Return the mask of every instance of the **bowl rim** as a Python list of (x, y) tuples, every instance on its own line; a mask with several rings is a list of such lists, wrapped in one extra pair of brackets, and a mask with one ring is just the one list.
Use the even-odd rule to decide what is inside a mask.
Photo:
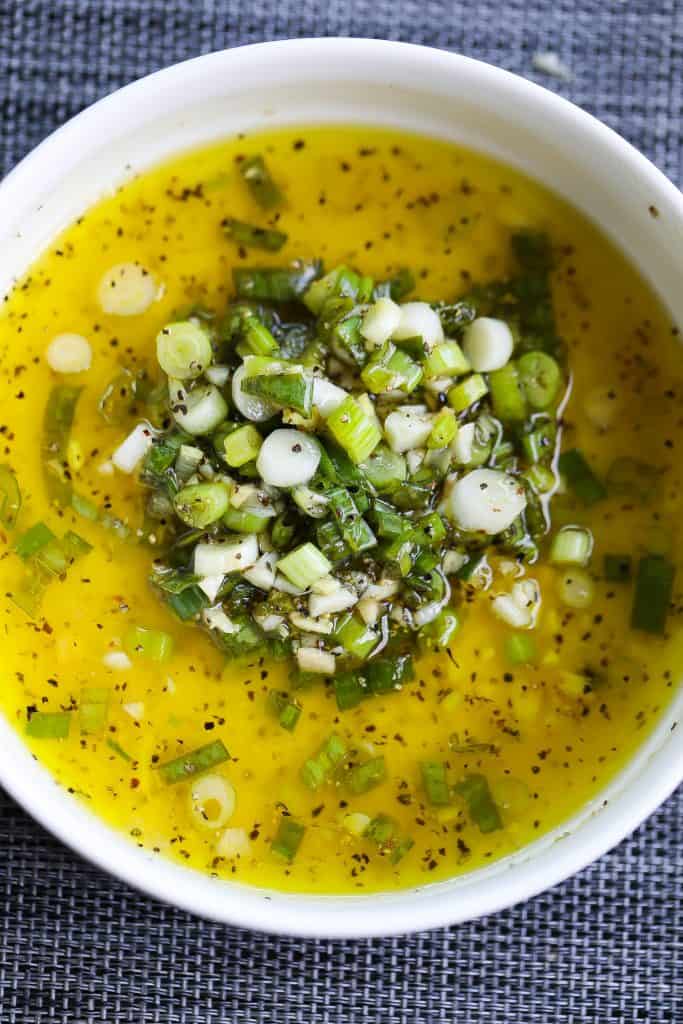
[[(505, 886), (505, 872), (497, 869), (498, 885), (477, 885), (489, 868), (446, 882), (390, 893), (353, 896), (320, 896), (282, 893), (219, 881), (141, 850), (67, 795), (42, 765), (31, 765), (33, 771), (16, 771), (22, 759), (29, 765), (31, 752), (5, 718), (0, 715), (0, 781), (9, 794), (51, 833), (80, 855), (117, 878), (165, 902), (207, 918), (270, 933), (313, 938), (364, 938), (402, 934), (460, 923), (507, 908), (552, 887), (582, 869), (632, 832), (683, 781), (683, 753), (665, 741), (647, 759), (648, 786), (639, 786), (637, 796), (628, 793), (632, 779), (624, 782), (611, 805), (583, 823), (570, 842), (557, 843), (527, 860), (506, 858), (515, 870), (514, 885)], [(125, 109), (171, 83), (192, 76), (199, 65), (206, 70), (256, 59), (288, 60), (305, 68), (305, 60), (316, 50), (349, 61), (382, 61), (398, 70), (410, 66), (412, 76), (422, 67), (478, 77), (482, 84), (509, 91), (516, 102), (545, 107), (548, 116), (579, 130), (586, 142), (610, 151), (637, 172), (656, 202), (667, 202), (683, 230), (683, 196), (662, 172), (619, 135), (571, 102), (520, 76), (469, 57), (414, 44), (372, 39), (325, 37), (256, 43), (209, 53), (166, 67), (124, 86), (86, 108), (57, 129), (21, 160), (0, 184), (0, 211), (8, 209), (41, 167), (58, 161), (78, 137), (113, 116), (125, 117)], [(218, 899), (217, 887), (232, 895)]]

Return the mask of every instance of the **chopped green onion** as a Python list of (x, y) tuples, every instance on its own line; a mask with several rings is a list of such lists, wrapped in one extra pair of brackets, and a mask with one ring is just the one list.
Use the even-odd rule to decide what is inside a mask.
[(290, 302), (297, 300), (318, 276), (320, 268), (319, 263), (305, 263), (296, 260), (289, 268), (274, 267), (266, 268), (233, 268), (233, 280), (238, 298), (252, 299), (257, 301)]
[(323, 783), (327, 781), (346, 756), (346, 745), (338, 734), (332, 733), (322, 745), (314, 756), (305, 761), (301, 770), (301, 779), (310, 790), (317, 790)]
[(363, 668), (363, 674), (367, 690), (374, 695), (388, 693), (396, 690), (400, 690), (403, 684), (410, 681), (414, 678), (414, 672), (412, 658), (408, 653), (390, 658), (374, 658)]
[(22, 503), (22, 497), (15, 473), (10, 466), (0, 463), (0, 522), (9, 529), (14, 528)]
[(32, 557), (50, 542), (56, 540), (54, 533), (42, 522), (38, 522), (31, 527), (16, 540), (14, 547), (15, 552), (25, 561)]
[(47, 490), (49, 498), (63, 506), (71, 505), (72, 488), (67, 463), (67, 453), (76, 407), (82, 388), (58, 385), (52, 390), (49, 396), (44, 415), (41, 448), (41, 455)]
[(607, 581), (614, 582), (626, 582), (630, 580), (632, 569), (632, 560), (630, 555), (606, 554), (604, 557), (604, 577)]
[(470, 816), (484, 834), (501, 829), (502, 825), (500, 814), (491, 794), (486, 778), (480, 774), (469, 774), (463, 780), (455, 785), (454, 791), (463, 797), (467, 805)]
[(344, 266), (339, 266), (320, 279), (311, 284), (303, 297), (303, 302), (313, 314), (319, 317), (329, 299), (344, 298), (350, 299), (354, 303), (362, 303), (369, 299), (372, 288), (372, 281), (368, 290), (367, 284), (370, 279), (362, 278), (354, 271)]
[(351, 672), (345, 672), (335, 677), (334, 682), (335, 696), (339, 710), (349, 710), (361, 703), (367, 695), (367, 688), (363, 680), (357, 673)]
[(124, 369), (111, 380), (100, 397), (98, 404), (98, 410), (105, 422), (111, 425), (121, 425), (131, 413), (136, 399), (139, 381), (129, 370)]
[(347, 783), (352, 793), (356, 795), (364, 794), (381, 783), (386, 779), (386, 768), (384, 756), (377, 756), (361, 764), (356, 765), (347, 773)]
[(267, 703), (268, 709), (273, 716), (277, 718), (280, 726), (286, 730), (291, 732), (295, 729), (302, 711), (301, 705), (291, 700), (286, 692), (275, 690), (270, 690), (268, 696)]
[(550, 419), (533, 425), (533, 429), (522, 436), (522, 446), (527, 457), (533, 464), (548, 462), (552, 460), (555, 451), (557, 436), (557, 424)]
[(293, 820), (291, 817), (283, 816), (280, 821), (276, 835), (272, 841), (271, 846), (273, 852), (281, 856), (290, 863), (295, 857), (305, 833), (305, 826)]
[(278, 351), (277, 342), (270, 331), (255, 314), (251, 313), (244, 318), (242, 325), (242, 331), (243, 339), (237, 347), (238, 354), (243, 356), (252, 355), (264, 357), (270, 356)]
[(114, 740), (108, 737), (106, 741), (107, 746), (126, 762), (132, 763), (135, 759), (130, 755)]
[[(224, 455), (229, 466), (236, 468), (243, 466), (257, 457), (262, 444), (262, 438), (257, 429), (252, 424), (245, 424), (226, 436), (224, 440)], [(252, 378), (253, 381), (260, 378)], [(242, 390), (248, 390), (244, 386)], [(245, 381), (244, 385), (250, 382)]]
[(494, 412), (503, 422), (523, 421), (527, 414), (527, 406), (518, 369), (514, 362), (510, 362), (500, 369), (489, 373), (488, 378)]
[(344, 648), (350, 654), (361, 660), (365, 660), (377, 645), (379, 641), (379, 636), (371, 627), (366, 625), (363, 621), (352, 614), (342, 617), (338, 623), (334, 634), (335, 638)]
[(305, 417), (311, 416), (313, 400), (313, 378), (310, 374), (306, 374), (296, 371), (248, 377), (242, 382), (242, 389), (244, 393), (255, 395), (281, 407), (292, 408)]
[(400, 391), (407, 394), (414, 390), (422, 380), (422, 370), (417, 363), (413, 361), (407, 353), (397, 348), (392, 342), (388, 341), (376, 352), (362, 370), (361, 379), (370, 392), (377, 394), (393, 391)]
[(445, 806), (451, 802), (451, 794), (447, 778), (446, 763), (434, 761), (423, 761), (420, 765), (422, 780), (429, 802), (434, 806)]
[(431, 432), (427, 440), (427, 447), (430, 449), (438, 449), (448, 447), (454, 440), (457, 432), (458, 426), (454, 412), (450, 409), (446, 408), (442, 408), (433, 421)]
[(364, 837), (372, 841), (376, 844), (383, 855), (388, 855), (391, 863), (395, 865), (407, 854), (414, 844), (412, 838), (401, 834), (399, 826), (393, 819), (386, 815), (381, 814), (374, 817), (363, 833)]
[(481, 400), (487, 394), (489, 389), (483, 376), (479, 374), (471, 374), (448, 391), (448, 402), (457, 413), (462, 412)]
[(271, 228), (263, 228), (227, 216), (221, 223), (225, 235), (237, 243), (244, 246), (258, 248), (273, 252), (279, 251), (286, 243), (288, 239), (287, 234)]
[(607, 490), (595, 475), (581, 452), (577, 448), (560, 454), (558, 466), (569, 487), (585, 505), (591, 505), (607, 497)]
[(228, 760), (230, 755), (222, 740), (216, 740), (158, 766), (159, 774), (167, 784), (175, 784), (191, 778)]
[(88, 554), (94, 548), (91, 544), (74, 531), (69, 530), (65, 534), (62, 540), (62, 546), (66, 554), (70, 561), (74, 561)]
[(375, 421), (363, 411), (355, 398), (349, 396), (331, 413), (327, 420), (327, 426), (336, 441), (348, 454), (356, 465), (366, 461), (382, 439), (381, 432)]
[(98, 688), (84, 687), (81, 691), (79, 706), (79, 712), (80, 730), (82, 734), (96, 735), (102, 733), (107, 721), (111, 691), (105, 688)]
[(212, 351), (209, 333), (203, 325), (189, 320), (166, 324), (156, 337), (156, 353), (159, 364), (168, 377), (180, 380), (189, 380), (199, 377), (210, 366), (212, 359)]
[(541, 495), (548, 494), (555, 489), (557, 482), (555, 475), (553, 471), (539, 464), (535, 464), (525, 471), (524, 475), (535, 492)]
[(631, 623), (632, 628), (655, 634), (664, 634), (666, 627), (666, 622), (672, 598), (675, 569), (672, 563), (665, 557), (658, 555), (647, 555), (639, 560), (636, 578)]
[(305, 589), (330, 572), (331, 564), (323, 554), (312, 543), (308, 542), (290, 552), (278, 562), (278, 570), (284, 574), (295, 586)]
[(279, 205), (283, 202), (284, 198), (283, 194), (273, 179), (263, 157), (259, 153), (241, 161), (239, 168), (240, 174), (247, 185), (253, 198), (259, 206), (265, 209), (270, 209)]
[(590, 560), (593, 547), (593, 539), (590, 531), (582, 527), (572, 526), (567, 526), (560, 529), (553, 539), (550, 551), (550, 561), (557, 565), (575, 565), (586, 566)]
[(32, 619), (36, 619), (40, 611), (44, 590), (44, 584), (42, 578), (36, 573), (28, 573), (18, 586), (11, 592), (10, 596), (14, 604), (27, 614)]
[(401, 454), (394, 452), (384, 444), (379, 444), (367, 459), (360, 463), (359, 467), (372, 485), (379, 493), (391, 493), (405, 481), (407, 474), (407, 467), (405, 459)]
[(68, 568), (69, 564), (69, 559), (65, 550), (61, 542), (57, 538), (53, 538), (40, 548), (34, 557), (36, 565), (46, 573), (53, 576), (60, 576), (64, 574)]
[(459, 345), (456, 341), (448, 340), (435, 347), (424, 362), (423, 367), (425, 379), (430, 380), (435, 378), (460, 376), (468, 372), (471, 368)]
[(201, 589), (197, 586), (192, 585), (180, 592), (166, 594), (166, 601), (180, 619), (184, 621), (188, 621), (196, 616), (208, 604), (208, 599)]
[(178, 492), (174, 499), (175, 512), (184, 523), (196, 529), (203, 529), (222, 518), (229, 506), (229, 489), (224, 483), (215, 483), (207, 482), (187, 486)]
[(337, 487), (330, 489), (326, 494), (332, 514), (339, 527), (341, 534), (351, 551), (359, 553), (378, 544), (376, 537), (364, 519), (360, 516), (359, 509), (350, 494), (345, 488)]
[(452, 640), (460, 626), (460, 620), (456, 611), (451, 608), (447, 608), (442, 611), (430, 622), (420, 628), (419, 635), (421, 646), (429, 650), (445, 650), (451, 644)]
[(249, 534), (262, 532), (273, 519), (275, 512), (272, 506), (244, 506), (240, 508), (228, 507), (222, 518), (222, 522), (229, 530), (239, 533)]
[(506, 638), (505, 645), (505, 652), (507, 659), (511, 665), (516, 665), (533, 664), (537, 655), (535, 642), (532, 636), (527, 632), (522, 633), (513, 633)]
[(173, 639), (171, 635), (165, 632), (146, 628), (141, 626), (134, 626), (129, 629), (125, 635), (123, 645), (126, 652), (131, 656), (139, 655), (156, 662), (162, 662), (169, 659), (173, 651)]
[(551, 406), (558, 396), (562, 380), (562, 375), (556, 360), (543, 351), (531, 351), (524, 354), (519, 360), (517, 365), (521, 390), (530, 406), (536, 410), (543, 410)]
[(67, 737), (70, 729), (71, 717), (70, 712), (44, 712), (38, 711), (31, 714), (26, 724), (25, 733), (30, 737), (42, 739), (63, 739)]

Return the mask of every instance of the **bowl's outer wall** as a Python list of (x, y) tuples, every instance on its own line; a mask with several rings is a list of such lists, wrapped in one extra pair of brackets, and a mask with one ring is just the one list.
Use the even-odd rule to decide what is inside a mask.
[[(545, 183), (580, 208), (633, 260), (670, 310), (673, 322), (683, 322), (680, 256), (683, 246), (683, 198), (648, 161), (607, 128), (567, 102), (525, 80), (473, 60), (412, 45), (365, 40), (317, 39), (262, 44), (208, 55), (162, 71), (113, 94), (68, 123), (32, 152), (0, 186), (0, 285), (3, 294), (57, 234), (91, 204), (136, 173), (181, 150), (243, 131), (264, 130), (287, 124), (350, 123), (401, 128), (456, 141), (498, 157)], [(7, 790), (48, 829), (98, 865), (157, 897), (207, 917), (261, 930), (305, 936), (348, 937), (395, 934), (459, 922), (506, 907), (566, 878), (622, 839), (662, 802), (683, 778), (683, 751), (672, 732), (683, 706), (681, 694), (624, 772), (591, 804), (567, 825), (510, 858), (453, 881), (404, 892), (352, 897), (292, 896), (215, 880), (137, 849), (61, 790), (31, 755), (9, 724), (0, 718), (0, 779)]]

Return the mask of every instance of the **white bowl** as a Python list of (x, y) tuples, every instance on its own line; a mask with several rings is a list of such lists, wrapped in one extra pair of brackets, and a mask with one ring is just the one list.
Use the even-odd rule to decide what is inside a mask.
[[(369, 40), (315, 39), (261, 44), (204, 56), (153, 74), (90, 107), (48, 138), (0, 184), (1, 295), (61, 229), (122, 180), (177, 151), (236, 133), (295, 123), (347, 122), (398, 127), (456, 141), (496, 156), (553, 188), (595, 221), (632, 260), (651, 283), (677, 322), (683, 322), (683, 290), (680, 285), (683, 197), (654, 166), (614, 133), (570, 103), (514, 75), (463, 57), (410, 45)], [(212, 879), (141, 850), (99, 820), (66, 793), (36, 761), (8, 723), (0, 719), (0, 782), (25, 809), (67, 844), (103, 868), (152, 895), (209, 918), (266, 931), (303, 936), (352, 937), (394, 934), (462, 922), (526, 899), (576, 873), (626, 836), (671, 793), (683, 777), (683, 745), (672, 731), (683, 705), (681, 692), (624, 771), (595, 800), (562, 827), (514, 855), (463, 877), (403, 892), (339, 897), (282, 894)]]

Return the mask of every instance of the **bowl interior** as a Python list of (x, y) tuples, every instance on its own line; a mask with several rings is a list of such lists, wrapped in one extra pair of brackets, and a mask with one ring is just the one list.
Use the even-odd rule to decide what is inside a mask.
[[(265, 44), (203, 57), (150, 77), (104, 100), (64, 127), (33, 153), (0, 187), (0, 240), (5, 256), (0, 269), (3, 294), (58, 232), (102, 196), (134, 174), (179, 151), (226, 136), (288, 124), (345, 123), (389, 126), (455, 141), (490, 154), (526, 172), (572, 202), (630, 256), (678, 322), (683, 321), (683, 295), (677, 258), (683, 233), (683, 202), (678, 192), (648, 162), (608, 130), (557, 97), (512, 75), (467, 59), (407, 45), (353, 40), (305, 40), (280, 44)], [(579, 869), (623, 837), (668, 795), (683, 775), (683, 753), (675, 748), (671, 731), (683, 708), (681, 693), (628, 766), (596, 800), (564, 826), (511, 857), (453, 881), (400, 893), (341, 897), (291, 896), (210, 879), (133, 847), (59, 789), (6, 722), (0, 719), (0, 781), (31, 813), (66, 842), (108, 870), (155, 895), (206, 916), (271, 931), (302, 935), (353, 936), (396, 933), (460, 921), (498, 909), (534, 894)]]

